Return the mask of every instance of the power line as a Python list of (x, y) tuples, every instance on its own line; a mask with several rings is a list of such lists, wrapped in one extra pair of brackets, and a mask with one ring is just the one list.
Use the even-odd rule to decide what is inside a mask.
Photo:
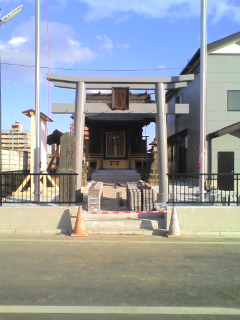
[[(148, 71), (158, 71), (171, 70), (178, 69), (182, 70), (183, 68), (174, 67), (168, 68), (155, 68), (149, 69), (151, 68), (139, 69), (93, 69), (75, 68), (70, 68), (56, 67), (52, 67), (51, 69), (57, 70), (76, 71), (85, 71), (110, 72), (129, 72)], [(35, 68), (35, 66), (33, 65), (16, 64), (10, 63), (0, 63), (3, 65), (16, 66), (30, 68)], [(49, 68), (50, 67), (42, 66), (41, 69), (49, 69)], [(191, 68), (191, 66), (190, 66), (186, 68)]]

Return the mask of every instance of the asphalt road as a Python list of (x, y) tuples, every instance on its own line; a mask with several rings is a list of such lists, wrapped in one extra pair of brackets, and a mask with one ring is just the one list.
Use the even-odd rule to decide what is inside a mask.
[(73, 238), (62, 235), (0, 235), (0, 319), (8, 320), (49, 319), (74, 319), (115, 319), (165, 319), (240, 319), (240, 239), (189, 238), (173, 239), (150, 236), (90, 236), (86, 238)]

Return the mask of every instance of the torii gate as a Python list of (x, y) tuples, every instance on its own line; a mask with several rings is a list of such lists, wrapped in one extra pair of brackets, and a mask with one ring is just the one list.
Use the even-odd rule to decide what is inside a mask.
[[(193, 74), (168, 77), (82, 77), (53, 74), (47, 74), (47, 80), (54, 82), (55, 87), (74, 89), (76, 90), (76, 98), (75, 103), (52, 103), (52, 113), (66, 114), (67, 113), (71, 114), (75, 113), (74, 122), (74, 134), (76, 137), (76, 158), (80, 160), (76, 163), (76, 170), (78, 174), (77, 179), (77, 191), (81, 193), (82, 167), (84, 131), (85, 114), (91, 114), (106, 113), (110, 114), (119, 113), (136, 113), (155, 114), (156, 120), (156, 128), (158, 151), (159, 191), (157, 200), (161, 203), (166, 203), (168, 195), (167, 156), (167, 131), (166, 114), (183, 114), (189, 113), (189, 104), (166, 104), (165, 97), (165, 90), (181, 88), (187, 86), (188, 83), (195, 79)], [(113, 110), (105, 103), (86, 103), (86, 90), (90, 89), (105, 90), (111, 90), (113, 87), (124, 88), (128, 87), (133, 90), (155, 90), (156, 103), (130, 104), (128, 110)]]

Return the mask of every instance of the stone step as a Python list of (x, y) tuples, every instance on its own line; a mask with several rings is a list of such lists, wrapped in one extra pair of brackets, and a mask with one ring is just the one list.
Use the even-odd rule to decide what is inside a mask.
[(104, 235), (143, 235), (148, 236), (156, 235), (164, 237), (168, 236), (167, 235), (167, 231), (164, 229), (155, 229), (151, 230), (145, 229), (126, 229), (128, 228), (120, 229), (100, 229), (97, 228), (93, 229), (87, 230), (89, 234)]
[(163, 219), (157, 219), (153, 220), (147, 219), (112, 219), (108, 218), (110, 219), (99, 219), (101, 220), (93, 219), (89, 219), (91, 220), (84, 219), (85, 223), (86, 230), (91, 229), (95, 230), (96, 229), (100, 229), (104, 230), (108, 229), (115, 230), (113, 229), (119, 230), (119, 229), (123, 230), (128, 229), (128, 230), (133, 229), (137, 230), (140, 229), (149, 230), (153, 230), (164, 229), (165, 227), (165, 220)]
[(112, 177), (120, 179), (121, 177), (128, 178), (128, 177), (131, 178), (135, 178), (135, 176), (137, 181), (141, 176), (141, 174), (139, 173), (123, 174), (117, 173), (111, 174), (99, 173), (95, 172), (93, 173), (92, 174), (92, 180), (94, 180), (94, 177), (104, 177), (102, 178), (109, 177), (107, 178)]
[(131, 235), (135, 234), (144, 235), (160, 235), (165, 236), (166, 232), (166, 228), (165, 215), (163, 212), (155, 212), (149, 213), (145, 212), (141, 213), (132, 212), (130, 213), (119, 213), (115, 214), (111, 213), (105, 214), (101, 213), (93, 214), (84, 212), (83, 217), (84, 221), (86, 230), (91, 234), (127, 234)]
[(153, 220), (160, 219), (164, 219), (165, 217), (165, 213), (160, 211), (158, 213), (157, 211), (153, 212), (140, 212), (142, 213), (135, 212), (131, 212), (127, 213), (123, 212), (115, 213), (107, 213), (109, 214), (101, 213), (92, 214), (84, 211), (83, 214), (83, 218), (87, 220), (120, 220), (143, 219)]
[(94, 174), (93, 173), (92, 178), (97, 177), (109, 178), (113, 178), (117, 180), (125, 178), (124, 179), (124, 180), (132, 182), (133, 181), (137, 181), (142, 178), (141, 177), (140, 173), (136, 173), (136, 174), (127, 175), (123, 174), (114, 174), (110, 175), (98, 174)]
[(91, 178), (93, 181), (112, 182), (121, 182), (136, 181), (141, 179), (141, 174), (137, 172), (138, 171), (134, 169), (132, 170), (118, 169), (120, 170), (113, 169), (109, 169), (111, 170), (96, 170), (91, 174)]
[(121, 175), (115, 175), (110, 176), (100, 175), (96, 175), (92, 174), (91, 179), (94, 181), (100, 181), (105, 183), (110, 182), (112, 183), (117, 182), (127, 182), (136, 181), (141, 179), (141, 175), (139, 174), (129, 176)]
[(116, 174), (121, 173), (125, 174), (134, 173), (138, 173), (136, 169), (96, 169), (94, 172), (110, 174), (114, 173)]

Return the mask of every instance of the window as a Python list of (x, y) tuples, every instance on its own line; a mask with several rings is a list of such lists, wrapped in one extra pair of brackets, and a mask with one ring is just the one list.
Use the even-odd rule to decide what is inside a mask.
[(240, 111), (240, 90), (228, 90), (227, 95), (227, 105), (228, 111)]

